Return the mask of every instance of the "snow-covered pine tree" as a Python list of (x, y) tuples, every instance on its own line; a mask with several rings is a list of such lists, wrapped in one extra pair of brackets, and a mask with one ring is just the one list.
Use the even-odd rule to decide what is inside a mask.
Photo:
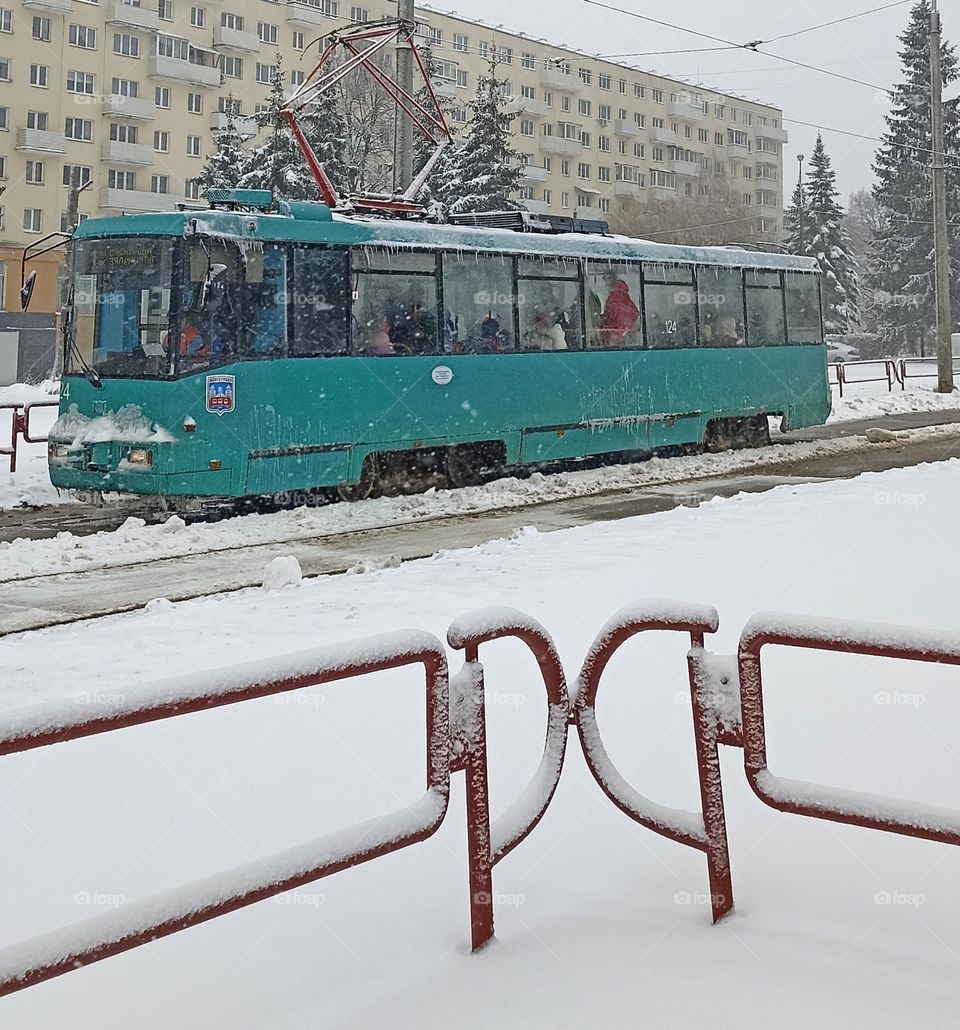
[[(439, 195), (442, 190), (442, 184), (449, 179), (449, 170), (456, 144), (452, 142), (442, 153), (417, 199), (434, 218), (441, 219), (445, 218), (445, 209)], [(414, 130), (413, 163), (414, 176), (418, 175), (435, 150), (435, 146), (418, 130)], [(419, 51), (422, 62), (434, 84), (442, 69), (442, 63), (434, 56), (431, 44), (427, 42)], [(433, 101), (425, 85), (415, 92), (416, 100), (427, 110), (433, 111)], [(436, 97), (449, 125), (454, 104), (451, 100), (438, 93)]]
[(793, 251), (817, 259), (824, 274), (822, 298), (825, 333), (840, 334), (849, 331), (859, 323), (859, 273), (855, 257), (851, 252), (851, 241), (843, 223), (844, 211), (837, 201), (836, 176), (824, 146), (822, 136), (819, 132), (810, 162), (804, 194), (803, 229), (803, 245)]
[(495, 62), (491, 62), (489, 74), (479, 79), (475, 98), (470, 102), (471, 116), (463, 142), (455, 149), (445, 175), (438, 179), (439, 198), (450, 213), (476, 212), (519, 209), (521, 205), (514, 199), (520, 181), (519, 154), (511, 148), (509, 132), (517, 113), (504, 111), (503, 81), (497, 78)]
[[(276, 68), (264, 111), (257, 115), (257, 122), (265, 136), (264, 142), (250, 150), (239, 185), (251, 189), (270, 189), (276, 198), (291, 200), (317, 200), (319, 195), (314, 179), (289, 129), (279, 116), (278, 111), (285, 100), (284, 79), (280, 52), (276, 56)], [(300, 116), (300, 124), (308, 139), (315, 139), (312, 129), (313, 114)]]
[(325, 171), (339, 194), (345, 197), (356, 177), (356, 169), (351, 168), (348, 163), (349, 145), (346, 123), (341, 107), (341, 95), (338, 90), (328, 89), (312, 106), (305, 120), (301, 117), (305, 133), (316, 155), (323, 165)]
[[(911, 9), (909, 25), (900, 37), (903, 80), (892, 90), (890, 111), (884, 116), (888, 127), (875, 157), (874, 166), (877, 181), (872, 191), (880, 207), (881, 227), (874, 242), (874, 260), (866, 278), (877, 308), (878, 328), (893, 352), (920, 353), (931, 339), (936, 319), (934, 306), (930, 90), (928, 33), (930, 10), (929, 0), (921, 0)], [(960, 277), (960, 103), (957, 98), (943, 101), (946, 163), (947, 212), (951, 259), (950, 278), (954, 284)], [(941, 45), (941, 64), (944, 87), (955, 81), (959, 72), (955, 48), (944, 41)], [(953, 323), (960, 319), (960, 294), (954, 289), (952, 303)]]
[(790, 204), (784, 213), (784, 242), (788, 251), (793, 254), (801, 254), (800, 244), (801, 228), (806, 236), (806, 230), (810, 223), (808, 208), (808, 197), (807, 192), (798, 181), (794, 189)]
[(232, 94), (227, 99), (224, 128), (215, 133), (215, 151), (207, 157), (197, 180), (202, 194), (213, 188), (234, 188), (240, 185), (248, 159), (244, 144), (244, 138), (238, 130), (235, 115), (235, 106)]

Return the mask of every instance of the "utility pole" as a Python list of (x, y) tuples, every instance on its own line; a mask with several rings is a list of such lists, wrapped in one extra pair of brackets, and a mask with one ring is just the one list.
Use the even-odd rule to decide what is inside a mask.
[[(402, 110), (397, 110), (397, 160), (394, 172), (394, 188), (405, 189), (413, 178), (413, 126), (411, 120)], [(406, 37), (398, 41), (397, 58), (397, 79), (399, 86), (409, 94), (413, 94), (414, 74), (414, 59)], [(413, 34), (415, 23), (415, 0), (398, 0), (398, 18), (409, 26), (409, 32)]]
[(797, 212), (798, 216), (798, 240), (800, 253), (802, 256), (804, 249), (804, 208), (803, 185), (803, 166), (804, 156), (802, 153), (797, 155), (799, 168), (798, 175), (798, 188), (797, 192), (798, 200)]
[(949, 280), (949, 257), (946, 210), (944, 139), (942, 109), (942, 85), (940, 55), (940, 19), (937, 7), (937, 0), (933, 0), (931, 7), (929, 39), (930, 43), (933, 220), (934, 224), (934, 285), (936, 309), (936, 349), (938, 368), (938, 392), (951, 393), (954, 385), (952, 363)]

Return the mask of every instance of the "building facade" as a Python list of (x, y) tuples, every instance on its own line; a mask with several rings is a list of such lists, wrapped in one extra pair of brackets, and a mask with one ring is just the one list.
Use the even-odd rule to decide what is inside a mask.
[[(351, 22), (376, 20), (396, 14), (389, 0), (361, 0), (363, 7), (334, 0), (230, 0), (109, 0), (0, 0), (0, 308), (17, 309), (22, 249), (67, 226), (67, 187), (75, 174), (92, 185), (80, 195), (80, 217), (167, 209), (200, 199), (196, 180), (225, 120), (230, 96), (242, 129), (255, 134), (254, 112), (268, 94), (279, 51), (293, 87), (313, 66), (317, 38)], [(453, 129), (467, 122), (469, 101), (493, 57), (515, 108), (514, 145), (524, 162), (520, 199), (533, 211), (615, 219), (622, 205), (703, 196), (708, 176), (722, 176), (756, 217), (752, 228), (770, 241), (780, 238), (782, 217), (782, 145), (787, 140), (779, 109), (718, 93), (452, 15), (421, 8), (416, 33), (440, 63), (437, 84), (448, 101)], [(51, 253), (30, 266), (39, 270), (31, 311), (55, 309), (60, 253)]]

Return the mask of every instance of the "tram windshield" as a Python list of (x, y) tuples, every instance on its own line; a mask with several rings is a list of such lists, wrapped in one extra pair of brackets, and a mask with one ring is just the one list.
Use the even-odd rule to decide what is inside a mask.
[(174, 243), (171, 239), (133, 237), (120, 239), (82, 240), (76, 244), (72, 323), (74, 350), (70, 358), (73, 372), (83, 363), (104, 375), (154, 377), (165, 374), (169, 366), (165, 343), (171, 330), (171, 294), (174, 264)]

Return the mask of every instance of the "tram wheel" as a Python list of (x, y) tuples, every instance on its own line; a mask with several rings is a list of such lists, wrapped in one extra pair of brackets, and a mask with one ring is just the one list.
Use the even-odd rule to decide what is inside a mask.
[(366, 499), (372, 496), (379, 482), (379, 467), (375, 455), (368, 455), (364, 458), (361, 468), (359, 481), (355, 483), (342, 483), (337, 488), (338, 497), (343, 501), (354, 501)]
[(480, 482), (480, 467), (477, 460), (479, 456), (474, 449), (468, 446), (447, 448), (445, 459), (445, 472), (448, 485), (452, 488), (457, 488), (476, 485)]
[(743, 431), (746, 446), (756, 448), (768, 446), (771, 444), (768, 419), (766, 415), (760, 414), (744, 420)]

